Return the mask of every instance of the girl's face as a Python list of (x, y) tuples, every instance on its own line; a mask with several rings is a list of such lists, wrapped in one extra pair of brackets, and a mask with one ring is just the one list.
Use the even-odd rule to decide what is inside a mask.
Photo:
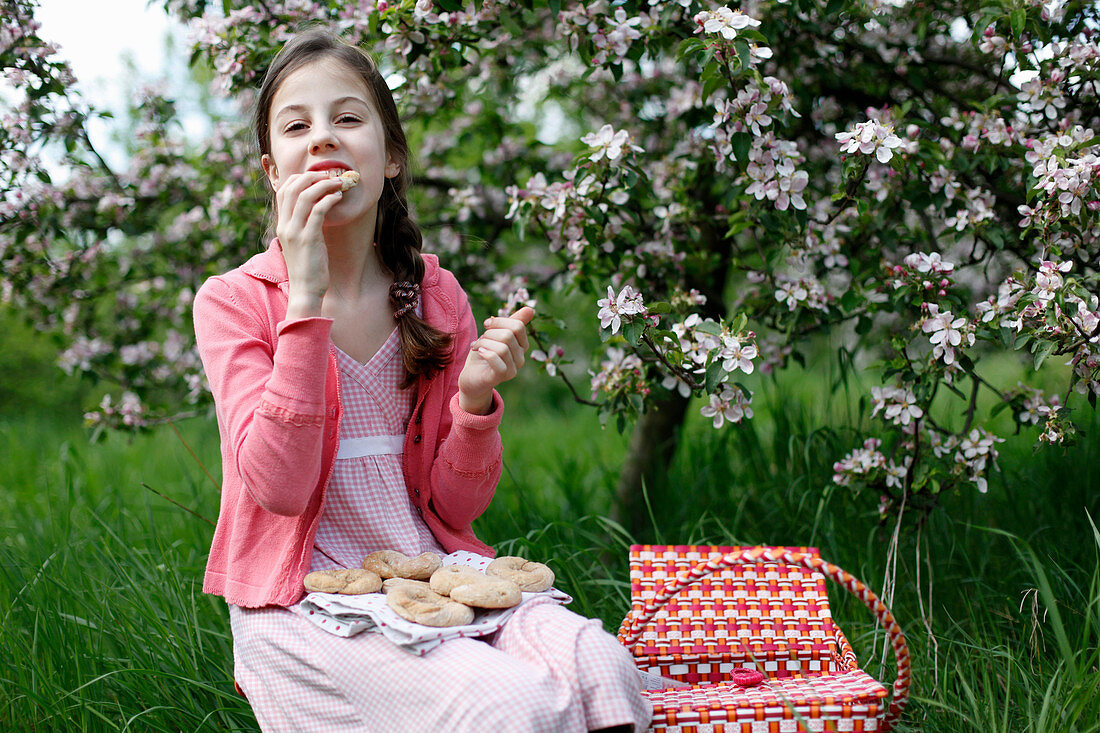
[(271, 184), (276, 191), (291, 176), (305, 172), (330, 169), (358, 171), (362, 177), (359, 185), (345, 192), (341, 201), (328, 212), (324, 226), (348, 224), (360, 220), (373, 229), (377, 213), (377, 205), (386, 178), (396, 176), (401, 168), (386, 151), (384, 128), (368, 87), (362, 78), (346, 65), (332, 58), (322, 58), (305, 65), (288, 75), (273, 95), (269, 111), (270, 135), (270, 154), (264, 155), (261, 162)]

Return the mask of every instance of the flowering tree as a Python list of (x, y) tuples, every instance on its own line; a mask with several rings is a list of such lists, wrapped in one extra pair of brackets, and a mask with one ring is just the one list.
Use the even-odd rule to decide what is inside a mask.
[[(981, 392), (1049, 444), (1072, 439), (1071, 402), (1094, 404), (1100, 388), (1100, 304), (1097, 289), (1098, 63), (1096, 5), (1058, 0), (924, 1), (752, 0), (736, 8), (690, 0), (565, 1), (331, 0), (167, 0), (168, 11), (191, 23), (194, 60), (214, 70), (214, 88), (245, 105), (277, 46), (303, 21), (325, 20), (381, 56), (420, 151), (418, 207), (430, 247), (493, 309), (548, 302), (555, 290), (587, 297), (600, 347), (575, 353), (547, 310), (535, 324), (533, 357), (550, 376), (564, 379), (575, 396), (621, 422), (639, 416), (619, 496), (627, 517), (639, 517), (638, 483), (669, 456), (692, 399), (718, 430), (753, 417), (752, 395), (740, 375), (784, 369), (821, 332), (847, 339), (846, 353), (870, 353), (886, 365), (869, 398), (875, 433), (834, 463), (836, 485), (868, 491), (886, 516), (904, 505), (929, 508), (945, 489), (985, 491), (1000, 440), (978, 407)], [(183, 137), (171, 99), (150, 89), (139, 109), (128, 170), (110, 170), (88, 142), (84, 122), (95, 113), (79, 101), (69, 69), (37, 29), (30, 0), (5, 0), (0, 45), (7, 84), (0, 130), (0, 283), (3, 298), (67, 341), (61, 366), (111, 380), (120, 388), (87, 417), (94, 424), (140, 427), (208, 404), (188, 322), (191, 295), (206, 275), (232, 267), (261, 245), (265, 198), (238, 114), (214, 121), (212, 134), (198, 143)], [(1049, 396), (1030, 384), (996, 385), (983, 367), (991, 353), (1018, 352), (1036, 369), (1049, 359), (1065, 365), (1063, 388)]]

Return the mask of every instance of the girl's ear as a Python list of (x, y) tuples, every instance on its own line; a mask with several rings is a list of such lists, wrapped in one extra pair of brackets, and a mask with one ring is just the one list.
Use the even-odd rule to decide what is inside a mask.
[(264, 154), (261, 158), (261, 165), (274, 191), (278, 189), (279, 176), (278, 170), (270, 155)]
[(400, 165), (391, 158), (389, 158), (384, 171), (385, 178), (392, 178), (398, 175), (401, 169)]

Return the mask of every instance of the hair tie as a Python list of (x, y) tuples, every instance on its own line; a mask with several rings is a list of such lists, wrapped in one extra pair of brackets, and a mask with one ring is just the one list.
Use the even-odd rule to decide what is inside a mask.
[(399, 319), (417, 308), (420, 302), (420, 284), (406, 281), (392, 283), (389, 292), (390, 303), (395, 309), (393, 315), (395, 319)]

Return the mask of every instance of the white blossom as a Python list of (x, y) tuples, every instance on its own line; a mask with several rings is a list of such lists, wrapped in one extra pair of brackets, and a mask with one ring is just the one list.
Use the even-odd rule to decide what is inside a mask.
[(596, 149), (589, 157), (594, 163), (606, 158), (609, 162), (617, 161), (622, 157), (624, 150), (642, 153), (643, 149), (633, 144), (629, 132), (625, 130), (615, 131), (611, 124), (605, 124), (596, 132), (587, 134), (581, 138), (582, 142)]
[(701, 11), (694, 16), (694, 21), (697, 26), (696, 32), (701, 31), (706, 34), (717, 34), (727, 40), (732, 40), (737, 37), (738, 31), (747, 28), (754, 28), (760, 26), (760, 21), (746, 15), (739, 10), (732, 10), (724, 5), (712, 11)]
[(842, 152), (869, 155), (874, 154), (879, 162), (886, 163), (892, 159), (894, 149), (902, 145), (902, 140), (895, 134), (893, 126), (884, 126), (875, 120), (857, 123), (854, 129), (844, 132), (836, 133), (835, 138), (841, 145)]

